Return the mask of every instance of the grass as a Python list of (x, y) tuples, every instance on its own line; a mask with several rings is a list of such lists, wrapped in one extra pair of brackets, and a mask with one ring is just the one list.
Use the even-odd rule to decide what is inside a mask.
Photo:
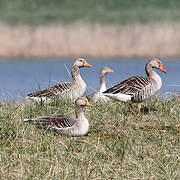
[(180, 127), (179, 123), (180, 117), (180, 102), (178, 98), (174, 98), (169, 100), (164, 101), (157, 99), (150, 100), (145, 103), (145, 107), (148, 107), (149, 112), (144, 112), (139, 117), (136, 113), (137, 111), (135, 103), (133, 106), (133, 114), (127, 114), (128, 107), (123, 103), (119, 103), (115, 102), (111, 104), (95, 104), (94, 107), (84, 109), (86, 115), (90, 122), (90, 127), (88, 136), (80, 137), (73, 137), (59, 136), (53, 132), (46, 130), (39, 129), (33, 124), (24, 123), (23, 119), (44, 115), (65, 114), (74, 115), (74, 104), (68, 102), (64, 102), (57, 101), (49, 104), (37, 103), (33, 104), (25, 103), (21, 104), (9, 102), (0, 107), (0, 173), (1, 179), (98, 179), (180, 179), (180, 152), (179, 148), (180, 140)]
[(72, 0), (20, 0), (12, 1), (0, 0), (0, 22), (13, 25), (21, 24), (32, 25), (52, 24), (61, 23), (70, 24), (80, 22), (84, 23), (113, 24), (134, 24), (138, 23), (142, 24), (153, 23), (160, 23), (164, 22), (175, 23), (179, 23), (180, 14), (179, 12), (180, 6), (180, 2), (177, 0), (148, 0), (144, 1), (140, 0), (118, 0), (120, 1), (114, 0), (92, 0), (88, 1), (80, 0), (76, 1)]

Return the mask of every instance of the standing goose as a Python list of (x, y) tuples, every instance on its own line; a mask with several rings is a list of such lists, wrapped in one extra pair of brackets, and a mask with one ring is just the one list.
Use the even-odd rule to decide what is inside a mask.
[(110, 99), (102, 94), (106, 89), (105, 75), (109, 73), (112, 73), (113, 71), (112, 69), (105, 67), (101, 70), (100, 75), (100, 88), (98, 92), (94, 93), (89, 95), (88, 98), (91, 100), (89, 101), (96, 102), (99, 100), (107, 101), (110, 100)]
[(44, 90), (42, 90), (29, 94), (28, 95), (26, 98), (38, 101), (42, 100), (41, 99), (46, 101), (47, 100), (55, 98), (57, 96), (58, 96), (65, 99), (72, 99), (70, 100), (76, 99), (79, 97), (83, 96), (86, 90), (86, 85), (80, 75), (80, 68), (83, 67), (91, 67), (91, 65), (87, 63), (85, 59), (81, 58), (78, 58), (73, 62), (71, 70), (71, 74), (73, 82), (65, 82), (59, 83), (51, 87)]
[[(140, 103), (149, 98), (153, 95), (161, 88), (162, 84), (161, 77), (151, 68), (155, 68), (158, 69), (163, 72), (166, 73), (166, 71), (163, 66), (159, 58), (153, 58), (146, 63), (145, 70), (147, 75), (146, 77), (138, 76), (133, 77), (129, 78), (102, 93), (105, 95), (110, 98), (125, 102)], [(138, 105), (138, 113), (140, 113), (141, 109), (141, 105), (139, 104)], [(129, 104), (130, 109), (131, 108), (131, 104)]]
[(90, 103), (89, 103), (87, 99), (83, 97), (79, 98), (75, 101), (75, 110), (76, 118), (73, 118), (67, 115), (61, 115), (47, 116), (30, 119), (24, 119), (25, 122), (30, 122), (44, 125), (57, 132), (61, 134), (65, 134), (69, 136), (83, 136), (87, 134), (88, 133), (89, 125), (88, 119), (86, 118), (82, 109), (82, 107), (87, 106), (94, 106)]

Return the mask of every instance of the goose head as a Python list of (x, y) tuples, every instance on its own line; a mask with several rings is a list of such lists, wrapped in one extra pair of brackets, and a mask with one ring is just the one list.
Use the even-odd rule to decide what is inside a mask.
[(83, 67), (92, 67), (92, 65), (88, 64), (86, 60), (82, 58), (78, 58), (74, 61), (73, 66), (76, 66), (80, 68)]
[(162, 64), (161, 60), (158, 58), (154, 58), (149, 61), (148, 62), (146, 65), (146, 71), (147, 69), (147, 68), (152, 67), (150, 68), (155, 68), (165, 73), (166, 73), (166, 71)]
[(77, 106), (83, 106), (81, 107), (86, 106), (94, 106), (86, 99), (88, 98), (83, 97), (81, 97), (77, 99), (75, 103)]
[(112, 73), (113, 71), (113, 70), (107, 67), (105, 67), (101, 70), (100, 74), (103, 75), (107, 74), (108, 73)]

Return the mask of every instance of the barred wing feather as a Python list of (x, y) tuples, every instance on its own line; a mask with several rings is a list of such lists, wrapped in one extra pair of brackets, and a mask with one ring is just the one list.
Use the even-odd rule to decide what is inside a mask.
[(44, 97), (51, 98), (57, 95), (62, 95), (66, 92), (70, 90), (72, 86), (72, 83), (70, 82), (62, 82), (64, 83), (59, 83), (47, 89), (38, 91), (27, 95), (29, 96), (27, 97)]
[(73, 127), (73, 126), (76, 121), (76, 119), (69, 117), (71, 116), (63, 115), (57, 115), (53, 116), (48, 116), (40, 117), (32, 119), (26, 119), (23, 121), (29, 122), (27, 121), (31, 122), (47, 125), (49, 125), (51, 128), (61, 130), (59, 129), (64, 129)]
[(123, 81), (119, 84), (118, 84), (113, 87), (109, 89), (102, 93), (107, 93), (116, 94), (120, 93), (121, 94), (131, 95), (132, 97), (132, 101), (135, 102), (140, 102), (147, 98), (149, 98), (152, 94), (152, 80), (149, 78), (148, 77), (136, 76), (137, 77), (132, 77), (128, 79)]

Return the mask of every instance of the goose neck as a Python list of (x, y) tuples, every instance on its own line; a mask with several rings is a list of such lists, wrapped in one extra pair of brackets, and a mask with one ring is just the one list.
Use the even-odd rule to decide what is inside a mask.
[(145, 67), (145, 70), (148, 77), (152, 78), (156, 76), (160, 76), (152, 69), (152, 65), (151, 64), (147, 64)]
[(105, 74), (100, 74), (100, 92), (104, 92), (106, 89), (105, 76)]
[(152, 69), (152, 66), (147, 64), (145, 68), (146, 73), (148, 77), (156, 81), (159, 85), (160, 87), (162, 83), (161, 77)]
[(81, 106), (77, 105), (76, 106), (75, 111), (76, 117), (79, 121), (80, 120), (84, 118), (84, 113)]
[(72, 65), (71, 75), (73, 80), (77, 80), (80, 76), (80, 71), (79, 67), (78, 67), (74, 65), (73, 67)]

